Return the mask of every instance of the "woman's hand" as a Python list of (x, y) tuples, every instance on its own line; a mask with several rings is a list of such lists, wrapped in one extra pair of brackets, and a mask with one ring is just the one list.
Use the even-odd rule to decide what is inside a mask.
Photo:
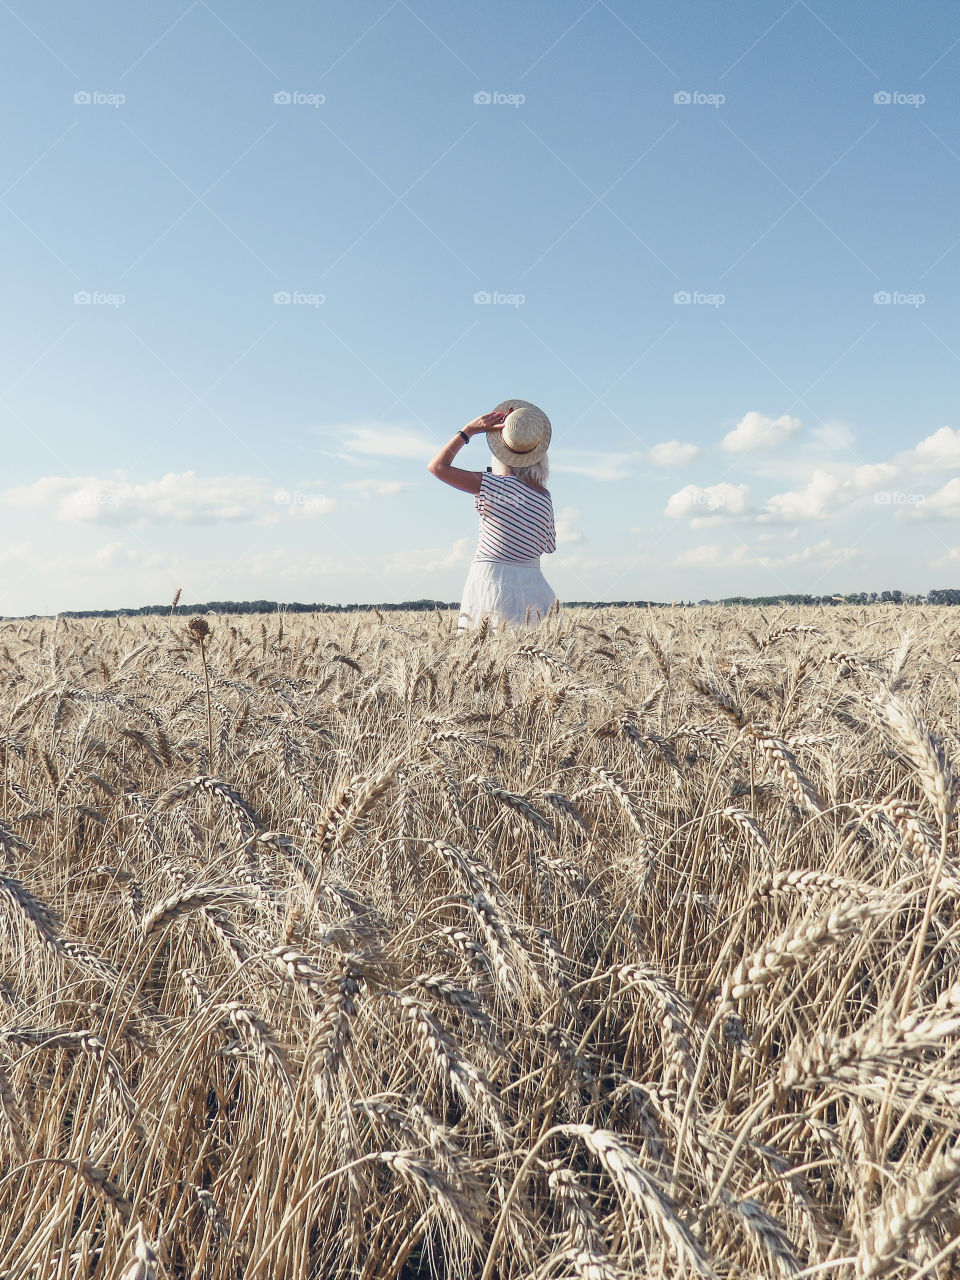
[(497, 410), (477, 417), (465, 426), (464, 431), (468, 436), (472, 436), (490, 431), (502, 430), (505, 419), (509, 411)]

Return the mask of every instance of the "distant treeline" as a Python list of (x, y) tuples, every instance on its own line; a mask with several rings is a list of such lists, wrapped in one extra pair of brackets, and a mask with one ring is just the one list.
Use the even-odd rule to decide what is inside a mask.
[(245, 601), (212, 601), (188, 605), (177, 605), (173, 610), (169, 604), (105, 610), (62, 611), (60, 616), (74, 618), (130, 616), (170, 615), (188, 617), (209, 612), (217, 614), (314, 613), (343, 613), (378, 610), (382, 612), (399, 611), (445, 610), (459, 608), (459, 602), (451, 603), (425, 599), (400, 603), (368, 604), (285, 603), (265, 600)]
[[(411, 601), (379, 603), (351, 603), (347, 604), (280, 602), (263, 600), (249, 601), (214, 601), (185, 605), (149, 605), (133, 608), (61, 611), (59, 617), (78, 619), (149, 616), (166, 616), (189, 617), (210, 612), (215, 614), (324, 613), (440, 611), (460, 610), (460, 601), (446, 602), (429, 599)], [(661, 603), (643, 600), (623, 601), (592, 602), (570, 601), (563, 603), (570, 607), (666, 607)], [(25, 617), (38, 617), (42, 615), (28, 615)], [(16, 619), (5, 617), (7, 621)]]
[(880, 592), (839, 593), (831, 595), (785, 594), (757, 597), (729, 597), (718, 600), (699, 600), (698, 604), (750, 605), (765, 606), (782, 604), (791, 605), (835, 605), (842, 604), (863, 605), (892, 603), (896, 604), (931, 605), (960, 605), (960, 589), (930, 589), (926, 594), (905, 592), (900, 590), (887, 590)]
[[(214, 601), (173, 607), (157, 604), (133, 608), (63, 611), (58, 615), (65, 618), (101, 618), (149, 616), (154, 615), (186, 617), (209, 612), (217, 614), (322, 613), (445, 611), (460, 609), (459, 601), (445, 602), (428, 598), (404, 602), (335, 604), (321, 603), (285, 603), (265, 600), (243, 601)], [(712, 605), (772, 606), (783, 605), (865, 605), (889, 603), (919, 605), (960, 605), (960, 588), (930, 589), (925, 595), (896, 590), (826, 595), (800, 594), (782, 594), (753, 597), (739, 596), (711, 599), (665, 602), (641, 600), (591, 601), (564, 601), (565, 607), (598, 608), (664, 608), (670, 604), (681, 607)], [(5, 621), (19, 620), (8, 616)]]

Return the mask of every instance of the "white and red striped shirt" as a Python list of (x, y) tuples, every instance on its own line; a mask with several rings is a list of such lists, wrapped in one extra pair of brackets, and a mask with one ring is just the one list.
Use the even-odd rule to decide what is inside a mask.
[(479, 515), (479, 537), (475, 560), (488, 561), (517, 561), (528, 560), (556, 550), (554, 514), (550, 494), (544, 490), (535, 489), (518, 477), (484, 472), (481, 476), (481, 488), (474, 501)]

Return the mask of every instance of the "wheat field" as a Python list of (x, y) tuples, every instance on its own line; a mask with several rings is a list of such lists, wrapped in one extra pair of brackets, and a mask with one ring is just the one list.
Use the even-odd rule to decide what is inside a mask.
[(960, 866), (956, 820), (960, 653), (949, 609), (878, 606), (867, 609), (564, 609), (533, 629), (455, 633), (455, 613), (29, 621), (3, 623), (0, 991), (0, 1278), (131, 1280), (468, 1277), (477, 1280), (960, 1275)]

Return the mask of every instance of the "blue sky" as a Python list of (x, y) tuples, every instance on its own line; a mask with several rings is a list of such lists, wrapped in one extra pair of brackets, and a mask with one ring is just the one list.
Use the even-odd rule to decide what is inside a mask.
[[(182, 586), (185, 600), (376, 601), (458, 597), (477, 536), (472, 499), (435, 482), (424, 463), (461, 425), (512, 395), (540, 404), (553, 421), (551, 486), (561, 539), (542, 567), (562, 599), (682, 599), (785, 591), (916, 590), (960, 584), (960, 423), (956, 410), (960, 233), (956, 218), (960, 173), (960, 12), (953, 3), (691, 3), (440, 4), (439, 0), (360, 0), (349, 6), (158, 3), (148, 6), (15, 2), (0, 7), (3, 307), (0, 400), (8, 466), (0, 486), (2, 614), (163, 602)], [(457, 460), (480, 469), (490, 458), (481, 436)]]

